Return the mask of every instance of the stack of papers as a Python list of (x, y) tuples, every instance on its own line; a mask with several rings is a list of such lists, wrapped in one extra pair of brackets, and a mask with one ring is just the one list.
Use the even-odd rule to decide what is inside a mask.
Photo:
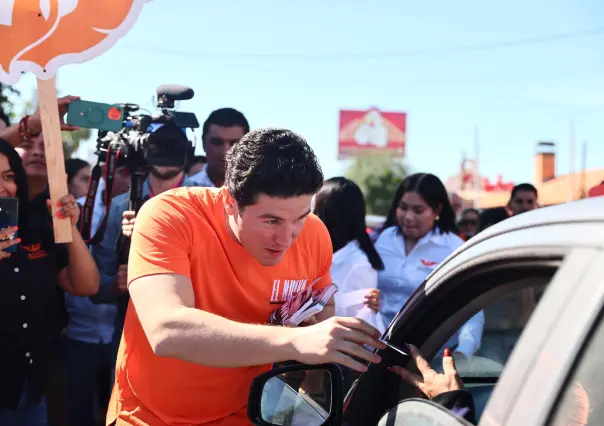
[(297, 293), (288, 301), (272, 313), (269, 319), (270, 323), (275, 325), (296, 326), (313, 316), (321, 312), (327, 303), (339, 289), (334, 283), (322, 289), (315, 291), (312, 290), (312, 286), (307, 287), (306, 289)]

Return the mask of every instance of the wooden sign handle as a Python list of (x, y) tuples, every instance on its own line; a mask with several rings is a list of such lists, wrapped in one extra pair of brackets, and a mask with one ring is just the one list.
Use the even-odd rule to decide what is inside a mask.
[(56, 243), (67, 243), (72, 242), (72, 226), (69, 218), (59, 219), (56, 215), (57, 210), (59, 209), (58, 204), (62, 197), (68, 194), (67, 179), (66, 173), (62, 138), (61, 134), (59, 113), (57, 103), (57, 96), (54, 76), (52, 79), (46, 80), (37, 79), (37, 83), (39, 104), (44, 141), (47, 170), (51, 201), (54, 235)]

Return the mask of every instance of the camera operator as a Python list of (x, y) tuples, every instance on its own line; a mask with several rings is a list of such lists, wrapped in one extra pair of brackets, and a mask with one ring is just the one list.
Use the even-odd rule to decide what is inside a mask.
[[(226, 156), (231, 147), (241, 139), (249, 130), (249, 123), (241, 112), (232, 108), (222, 108), (212, 112), (204, 123), (202, 131), (203, 148), (206, 154), (205, 163), (199, 172), (195, 174), (187, 174), (191, 184), (182, 186), (221, 187), (224, 183), (226, 168)], [(134, 227), (136, 212), (125, 211), (123, 215), (122, 232), (125, 237), (130, 238)], [(122, 266), (121, 277), (120, 282), (125, 281), (126, 268)], [(188, 160), (184, 168), (186, 172), (190, 163)], [(192, 162), (196, 157), (192, 157)]]
[[(116, 352), (122, 328), (126, 305), (120, 302), (120, 297), (127, 294), (126, 282), (127, 270), (127, 263), (120, 264), (118, 241), (123, 233), (128, 239), (135, 220), (135, 212), (128, 211), (128, 193), (113, 198), (107, 221), (107, 226), (101, 243), (93, 247), (92, 252), (100, 271), (101, 281), (99, 292), (91, 299), (96, 303), (117, 303), (118, 311), (115, 326), (114, 341)], [(195, 181), (185, 176), (184, 170), (187, 154), (190, 149), (190, 143), (181, 129), (172, 124), (166, 124), (153, 132), (152, 136), (154, 147), (147, 156), (149, 164), (149, 174), (142, 186), (142, 202), (146, 200), (171, 189), (186, 186), (198, 186)]]
[(240, 111), (232, 108), (222, 108), (214, 111), (210, 114), (204, 123), (202, 131), (202, 140), (203, 146), (206, 156), (206, 163), (198, 174), (191, 175), (191, 179), (197, 182), (197, 186), (208, 187), (219, 187), (223, 186), (225, 180), (226, 162), (226, 155), (233, 145), (239, 141), (250, 130), (248, 121)]
[[(81, 297), (65, 294), (65, 301), (69, 317), (62, 341), (62, 376), (64, 385), (65, 409), (65, 416), (67, 420), (57, 424), (73, 426), (98, 424), (98, 418), (104, 417), (107, 407), (113, 381), (115, 362), (113, 342), (117, 311), (115, 304), (95, 304), (87, 297)], [(95, 234), (100, 226), (106, 211), (105, 201), (109, 194), (116, 196), (127, 192), (130, 179), (129, 173), (125, 167), (120, 167), (115, 170), (110, 191), (106, 187), (107, 183), (101, 177), (95, 198), (91, 221), (91, 234)], [(80, 205), (84, 205), (86, 201), (85, 195), (77, 200)], [(104, 176), (107, 165), (103, 163), (100, 167)], [(69, 169), (74, 167), (65, 166), (69, 174)]]

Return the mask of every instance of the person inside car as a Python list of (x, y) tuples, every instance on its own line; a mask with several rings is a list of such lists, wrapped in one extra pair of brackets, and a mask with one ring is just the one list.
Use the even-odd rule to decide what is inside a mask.
[(402, 379), (418, 389), (418, 396), (431, 399), (434, 402), (442, 405), (459, 416), (476, 425), (474, 401), (471, 393), (465, 389), (462, 381), (457, 371), (454, 359), (449, 348), (444, 349), (442, 358), (443, 368), (443, 373), (439, 374), (431, 367), (429, 362), (423, 357), (415, 346), (409, 345), (410, 352), (415, 361), (416, 366), (421, 376), (412, 373), (403, 367), (397, 366), (391, 367), (390, 371), (398, 375)]

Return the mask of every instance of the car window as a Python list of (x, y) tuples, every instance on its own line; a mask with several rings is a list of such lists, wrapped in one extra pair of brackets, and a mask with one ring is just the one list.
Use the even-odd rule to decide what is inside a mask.
[[(459, 374), (468, 390), (472, 393), (475, 405), (476, 417), (480, 419), (496, 385), (513, 350), (534, 311), (550, 280), (536, 279), (519, 288), (510, 282), (511, 291), (501, 292), (507, 286), (500, 286), (497, 296), (491, 298), (483, 308), (484, 318), (484, 329), (477, 344), (478, 349), (472, 354), (463, 354), (457, 351), (461, 341), (469, 335), (463, 328), (477, 326), (469, 321), (451, 336), (445, 346), (453, 352)], [(442, 358), (443, 348), (430, 362), (436, 371), (442, 372)]]
[(604, 317), (601, 317), (598, 325), (576, 363), (576, 367), (567, 382), (561, 394), (560, 404), (556, 404), (557, 410), (548, 424), (555, 426), (575, 425), (579, 426), (588, 425), (604, 425), (604, 370), (601, 362), (604, 351)]
[[(528, 322), (545, 290), (546, 284), (535, 281), (535, 285), (515, 290), (500, 296), (485, 306), (483, 310), (484, 318), (484, 326), (480, 341), (476, 343), (479, 348), (471, 356), (465, 355), (457, 351), (464, 334), (464, 329), (470, 322), (459, 329), (449, 340), (445, 346), (449, 347), (454, 354), (456, 361), (456, 365), (461, 377), (465, 379), (496, 378), (500, 376), (507, 361), (521, 334)], [(433, 367), (442, 369), (441, 363), (442, 351), (432, 361)]]

